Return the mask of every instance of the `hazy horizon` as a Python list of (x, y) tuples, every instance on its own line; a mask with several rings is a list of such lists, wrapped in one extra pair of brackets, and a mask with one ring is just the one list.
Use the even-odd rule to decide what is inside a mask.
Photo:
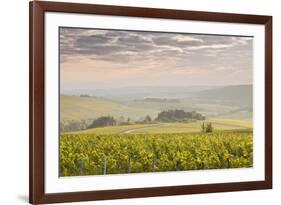
[(123, 89), (134, 88), (180, 88), (205, 87), (213, 88), (222, 87), (240, 86), (252, 86), (252, 82), (251, 84), (234, 84), (216, 85), (182, 85), (184, 86), (178, 85), (173, 85), (169, 86), (165, 85), (155, 85), (157, 86), (151, 85), (131, 86), (118, 86), (114, 87), (96, 88), (71, 88), (69, 89), (61, 90), (61, 94), (64, 94), (65, 92), (74, 91), (84, 91), (82, 90), (88, 91), (105, 90)]
[(154, 32), (128, 31), (90, 29), (60, 28), (60, 67), (61, 91), (89, 89), (108, 89), (126, 87), (164, 87), (213, 86), (222, 86), (233, 85), (252, 84), (252, 45), (253, 37), (248, 37), (226, 36), (191, 34), (166, 33)]

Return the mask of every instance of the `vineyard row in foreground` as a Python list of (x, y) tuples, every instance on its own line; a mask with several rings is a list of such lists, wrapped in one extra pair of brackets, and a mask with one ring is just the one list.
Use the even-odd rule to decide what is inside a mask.
[(62, 134), (60, 137), (60, 176), (98, 175), (107, 174), (138, 173), (149, 172), (174, 171), (193, 170), (234, 168), (249, 167), (253, 167), (253, 144), (252, 131), (217, 131), (219, 132), (207, 133), (159, 134), (135, 134), (113, 135), (77, 134)]

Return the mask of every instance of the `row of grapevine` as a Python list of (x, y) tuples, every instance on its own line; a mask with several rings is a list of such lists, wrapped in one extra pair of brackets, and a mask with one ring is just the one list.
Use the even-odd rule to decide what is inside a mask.
[(194, 170), (205, 169), (216, 169), (246, 167), (251, 167), (253, 164), (253, 144), (251, 131), (233, 131), (229, 132), (200, 133), (178, 134), (134, 134), (112, 135), (78, 134), (62, 134), (60, 137), (60, 176), (95, 175), (110, 174), (133, 173), (169, 171)]

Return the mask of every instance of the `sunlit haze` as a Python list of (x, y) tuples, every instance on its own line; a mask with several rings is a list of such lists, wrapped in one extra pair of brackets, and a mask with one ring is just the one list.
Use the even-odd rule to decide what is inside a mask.
[(179, 86), (202, 85), (225, 85), (252, 84), (252, 63), (253, 59), (252, 55), (253, 37), (247, 37), (188, 34), (149, 32), (88, 29), (60, 28), (60, 58), (61, 90), (82, 89), (97, 89), (121, 87), (136, 86)]

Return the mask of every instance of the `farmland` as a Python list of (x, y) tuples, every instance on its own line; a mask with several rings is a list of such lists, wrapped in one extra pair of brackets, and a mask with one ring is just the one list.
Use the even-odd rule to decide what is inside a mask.
[[(74, 176), (120, 174), (151, 172), (180, 171), (210, 169), (245, 168), (253, 166), (253, 128), (251, 104), (251, 86), (232, 86), (224, 88), (215, 88), (208, 92), (200, 90), (204, 88), (193, 88), (188, 91), (184, 88), (152, 88), (148, 89), (142, 88), (125, 88), (121, 90), (103, 91), (93, 91), (94, 95), (86, 94), (60, 95), (60, 176)], [(212, 130), (209, 134), (202, 130), (202, 123), (212, 123)]]
[(172, 133), (150, 134), (102, 134), (104, 135), (85, 133), (68, 133), (60, 135), (60, 176), (98, 175), (107, 174), (113, 174), (170, 171), (194, 170), (205, 169), (219, 169), (243, 167), (252, 167), (253, 163), (253, 151), (252, 130), (237, 130), (235, 131), (218, 131), (211, 133)]
[[(253, 167), (253, 142), (253, 127), (259, 126), (253, 122), (254, 111), (253, 98), (260, 90), (253, 88), (253, 53), (254, 39), (249, 36), (236, 36), (188, 33), (157, 31), (138, 31), (111, 29), (77, 28), (60, 27), (59, 32), (59, 103), (50, 104), (52, 108), (59, 110), (59, 121), (54, 128), (58, 127), (59, 137), (59, 176), (63, 177), (74, 176), (128, 174), (136, 173), (169, 172), (214, 169), (246, 168)], [(56, 96), (57, 89), (53, 92)]]
[[(130, 91), (125, 90), (123, 95), (113, 95), (116, 91), (111, 91), (112, 94), (98, 96), (94, 95), (90, 95), (87, 97), (83, 97), (75, 95), (60, 95), (61, 121), (93, 119), (105, 115), (110, 115), (116, 118), (125, 117), (134, 120), (138, 120), (146, 115), (150, 115), (153, 119), (161, 111), (171, 109), (195, 110), (203, 114), (208, 117), (212, 117), (248, 120), (252, 118), (252, 110), (250, 109), (252, 101), (250, 97), (246, 98), (238, 95), (242, 92), (244, 96), (251, 96), (251, 92), (243, 93), (247, 90), (252, 86), (237, 87), (234, 90), (227, 87), (223, 89), (214, 89), (210, 91), (217, 98), (213, 98), (207, 95), (208, 93), (202, 91), (198, 92), (190, 91), (179, 91), (184, 88), (178, 88), (171, 93), (165, 90), (165, 92), (159, 88), (150, 88), (150, 92), (146, 90), (138, 93), (136, 88), (132, 91), (135, 91), (134, 95)], [(146, 96), (159, 96), (154, 101)], [(235, 95), (231, 96), (226, 95), (229, 92), (235, 92)]]
[[(202, 121), (196, 121), (198, 122), (184, 123), (179, 122), (173, 123), (160, 123), (142, 124), (124, 125), (120, 126), (120, 125), (115, 126), (103, 127), (88, 129), (80, 131), (72, 132), (67, 133), (69, 134), (80, 134), (78, 133), (97, 134), (99, 135), (104, 134), (124, 134), (128, 133), (135, 134), (146, 133), (150, 134), (155, 133), (192, 133), (201, 131), (201, 127)], [(207, 120), (213, 123), (213, 125), (217, 131), (228, 130), (252, 129), (252, 121), (248, 120), (234, 120), (219, 118), (211, 118)]]

